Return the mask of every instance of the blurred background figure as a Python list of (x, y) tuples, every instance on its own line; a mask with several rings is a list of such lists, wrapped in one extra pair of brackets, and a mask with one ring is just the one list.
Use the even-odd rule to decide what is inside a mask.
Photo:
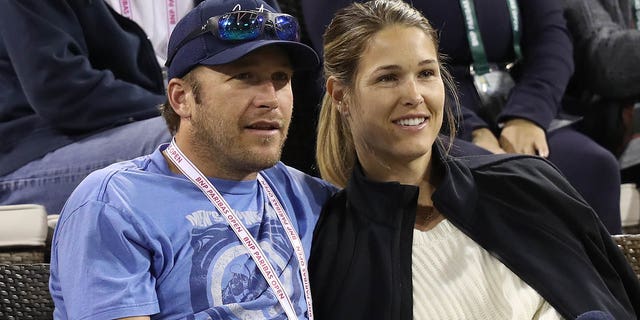
[(640, 17), (640, 6), (637, 1), (623, 0), (562, 0), (566, 18), (575, 45), (574, 55), (576, 70), (569, 84), (563, 103), (564, 109), (584, 118), (578, 124), (578, 128), (617, 156), (621, 164), (623, 182), (640, 183), (640, 138), (640, 113), (637, 109), (640, 98), (640, 25), (637, 21)]
[(194, 1), (103, 1), (73, 0), (67, 1), (9, 0), (0, 2), (0, 135), (4, 138), (0, 149), (0, 205), (32, 203), (44, 205), (49, 214), (58, 214), (69, 194), (88, 173), (118, 161), (135, 157), (152, 152), (156, 146), (171, 139), (157, 107), (165, 100), (165, 83), (161, 66), (164, 62), (168, 35), (178, 19), (194, 5)]

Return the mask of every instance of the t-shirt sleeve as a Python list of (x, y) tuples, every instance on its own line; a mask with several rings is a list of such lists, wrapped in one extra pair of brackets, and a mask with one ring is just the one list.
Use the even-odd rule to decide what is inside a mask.
[(69, 214), (65, 219), (60, 221), (55, 234), (52, 252), (50, 289), (56, 306), (56, 313), (64, 313), (68, 319), (110, 319), (129, 316), (150, 315), (160, 312), (155, 290), (156, 281), (151, 272), (151, 262), (152, 252), (147, 245), (148, 241), (142, 228), (131, 216), (108, 204), (97, 201), (88, 201)]

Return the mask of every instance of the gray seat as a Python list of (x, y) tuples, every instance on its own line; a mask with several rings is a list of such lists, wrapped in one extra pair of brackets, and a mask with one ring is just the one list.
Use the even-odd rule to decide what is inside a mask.
[[(0, 264), (0, 319), (14, 320), (31, 319), (52, 319), (53, 305), (50, 294), (48, 290), (49, 276), (49, 264), (43, 263), (32, 263), (28, 264)], [(612, 237), (618, 245), (634, 270), (640, 280), (640, 234), (624, 234), (622, 235), (616, 235)]]
[(624, 234), (618, 235), (611, 236), (618, 245), (627, 259), (627, 260), (640, 280), (640, 234)]
[(48, 289), (49, 279), (49, 264), (39, 263), (31, 264), (0, 264), (0, 319), (7, 320), (41, 319), (45, 320), (49, 319), (53, 319), (53, 312), (54, 306)]

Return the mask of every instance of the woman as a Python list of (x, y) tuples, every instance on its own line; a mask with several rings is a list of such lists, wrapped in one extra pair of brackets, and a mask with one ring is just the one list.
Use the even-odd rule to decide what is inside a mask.
[[(621, 233), (620, 204), (620, 166), (613, 154), (576, 129), (562, 112), (560, 102), (574, 68), (572, 57), (572, 44), (560, 2), (553, 0), (509, 0), (446, 0), (412, 1), (404, 0), (415, 5), (439, 32), (440, 52), (447, 54), (449, 69), (458, 86), (463, 120), (457, 133), (457, 141), (465, 141), (495, 153), (535, 154), (545, 157), (560, 170), (596, 212), (611, 234)], [(320, 52), (323, 33), (337, 9), (347, 6), (354, 0), (300, 0), (306, 29), (312, 44)], [(503, 86), (488, 86), (503, 94), (489, 94), (476, 85), (480, 75), (482, 55), (498, 71), (481, 76), (489, 82), (507, 84)], [(471, 46), (467, 22), (474, 21), (476, 38), (483, 41)], [(509, 89), (509, 79), (499, 67), (518, 60), (509, 73), (513, 87)], [(517, 35), (512, 28), (516, 17), (520, 27)], [(478, 153), (462, 146), (461, 154)], [(592, 75), (584, 81), (594, 82)], [(479, 72), (470, 72), (470, 65)]]
[(635, 319), (640, 312), (640, 286), (631, 269), (592, 210), (555, 168), (542, 158), (523, 155), (495, 155), (454, 158), (447, 154), (448, 144), (439, 132), (448, 131), (451, 138), (456, 133), (452, 109), (456, 105), (454, 87), (439, 55), (436, 31), (420, 13), (402, 1), (375, 0), (362, 4), (353, 4), (337, 13), (324, 35), (324, 67), (327, 89), (319, 119), (317, 158), (322, 177), (344, 188), (326, 204), (315, 231), (309, 265), (315, 313), (318, 319), (572, 319), (589, 311), (622, 319)]

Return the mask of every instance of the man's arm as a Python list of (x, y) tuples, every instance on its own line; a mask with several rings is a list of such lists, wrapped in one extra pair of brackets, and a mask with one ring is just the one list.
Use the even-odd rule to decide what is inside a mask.
[(120, 318), (120, 320), (148, 320), (151, 318), (148, 316), (134, 316), (136, 317), (132, 317)]
[[(156, 290), (156, 279), (152, 272), (152, 250), (146, 246), (149, 242), (145, 235), (148, 230), (141, 227), (141, 223), (128, 213), (101, 201), (87, 200), (86, 189), (96, 188), (101, 179), (90, 176), (83, 183), (89, 181), (84, 188), (79, 187), (67, 203), (56, 228), (52, 245), (50, 291), (55, 305), (70, 319), (83, 318), (105, 318), (116, 319), (134, 314), (150, 315), (160, 312)], [(93, 197), (90, 192), (88, 197)]]

